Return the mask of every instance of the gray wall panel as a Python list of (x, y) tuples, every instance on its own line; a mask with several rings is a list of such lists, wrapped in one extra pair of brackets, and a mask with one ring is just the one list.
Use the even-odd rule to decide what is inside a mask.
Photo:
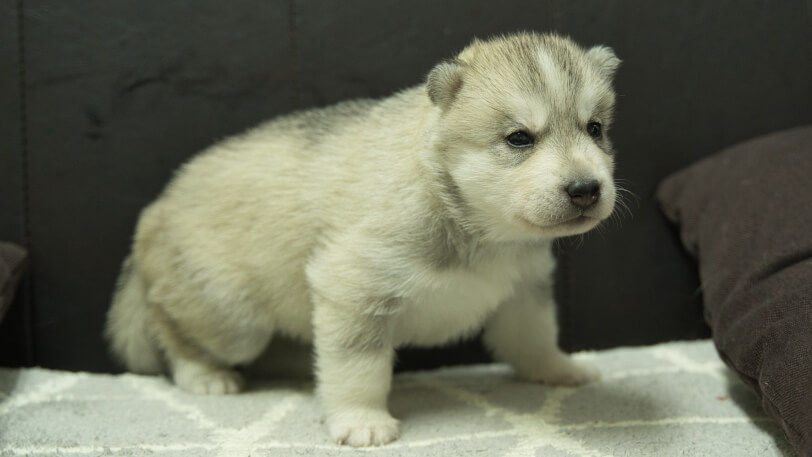
[[(0, 240), (13, 242), (22, 245), (26, 242), (25, 218), (24, 165), (24, 147), (23, 102), (20, 87), (23, 74), (19, 50), (20, 50), (19, 5), (17, 1), (0, 2), (0, 131)], [(15, 301), (2, 318), (0, 329), (0, 365), (26, 365), (32, 363), (30, 324), (31, 310), (27, 276), (16, 295)]]
[(193, 154), (217, 140), (291, 108), (286, 1), (203, 1), (119, 2), (99, 1), (65, 2), (56, 0), (31, 2), (26, 11), (32, 242), (33, 256), (37, 266), (34, 288), (36, 300), (35, 351), (38, 362), (48, 366), (99, 370), (112, 368), (101, 338), (104, 317), (120, 263), (125, 256), (139, 210), (158, 194), (176, 167)]
[(12, 241), (18, 243), (23, 243), (22, 215), (23, 211), (22, 182), (22, 118), (21, 113), (19, 49), (18, 6), (17, 2), (8, 1), (0, 3), (0, 68), (4, 69), (0, 73), (0, 240)]
[[(112, 369), (100, 334), (118, 266), (124, 257), (139, 210), (160, 192), (176, 166), (213, 141), (295, 108), (327, 104), (357, 96), (383, 96), (421, 81), (434, 63), (455, 53), (473, 38), (522, 29), (559, 31), (586, 45), (606, 43), (625, 61), (617, 76), (618, 110), (613, 136), (618, 150), (618, 178), (639, 197), (618, 228), (609, 223), (602, 232), (561, 243), (558, 295), (561, 302), (562, 342), (570, 349), (636, 344), (708, 334), (701, 315), (699, 286), (693, 262), (685, 256), (671, 228), (660, 215), (652, 197), (657, 182), (680, 167), (738, 141), (787, 127), (812, 123), (812, 8), (807, 0), (774, 2), (721, 0), (712, 2), (586, 1), (375, 1), (255, 0), (83, 1), (40, 0), (24, 2), (25, 93), (19, 93), (17, 2), (0, 2), (0, 141), (0, 238), (23, 240), (23, 201), (30, 201), (30, 231), (34, 270), (33, 278), (35, 362), (50, 367), (95, 370)], [(482, 359), (475, 344), (431, 359), (421, 353), (412, 366)], [(26, 125), (22, 126), (20, 100), (26, 100)], [(28, 167), (23, 167), (23, 144), (27, 144)], [(0, 361), (12, 350), (0, 347)]]

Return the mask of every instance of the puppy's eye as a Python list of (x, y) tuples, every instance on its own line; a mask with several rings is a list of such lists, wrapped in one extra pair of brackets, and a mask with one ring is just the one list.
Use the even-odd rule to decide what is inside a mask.
[(506, 139), (509, 144), (514, 147), (520, 148), (532, 146), (534, 143), (534, 139), (531, 135), (524, 131), (517, 131), (510, 134)]
[(597, 122), (589, 122), (586, 127), (587, 132), (592, 138), (597, 139), (601, 138), (602, 134), (602, 125)]

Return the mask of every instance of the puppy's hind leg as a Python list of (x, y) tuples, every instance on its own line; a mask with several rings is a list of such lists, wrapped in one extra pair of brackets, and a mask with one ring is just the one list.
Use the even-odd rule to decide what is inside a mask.
[(200, 358), (188, 358), (176, 353), (169, 357), (173, 379), (176, 385), (189, 392), (202, 395), (218, 395), (238, 393), (243, 388), (244, 382), (242, 376), (235, 370), (223, 365), (206, 361)]
[[(259, 356), (269, 343), (272, 333), (270, 327), (257, 323), (237, 322), (233, 317), (217, 315), (214, 307), (200, 306), (195, 312), (183, 313), (190, 308), (181, 306), (171, 308), (156, 306), (159, 310), (157, 322), (157, 336), (166, 357), (173, 382), (181, 388), (192, 393), (208, 395), (232, 394), (240, 391), (244, 384), (243, 377), (236, 371), (235, 366), (247, 364)], [(170, 309), (174, 315), (168, 314)]]

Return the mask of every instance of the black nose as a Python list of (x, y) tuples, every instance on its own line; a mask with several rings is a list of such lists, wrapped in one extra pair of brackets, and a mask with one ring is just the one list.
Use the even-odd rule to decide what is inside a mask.
[(600, 183), (596, 180), (581, 180), (570, 183), (566, 190), (570, 197), (573, 204), (581, 208), (585, 209), (597, 202), (600, 194)]

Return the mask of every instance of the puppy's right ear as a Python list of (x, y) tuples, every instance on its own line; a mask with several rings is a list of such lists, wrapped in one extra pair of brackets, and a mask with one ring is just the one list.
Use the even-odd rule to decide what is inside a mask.
[(611, 47), (604, 46), (595, 46), (588, 50), (586, 54), (588, 58), (598, 65), (600, 73), (606, 78), (611, 79), (621, 63), (621, 61), (615, 54)]
[(456, 97), (462, 87), (463, 81), (462, 77), (464, 64), (458, 60), (454, 59), (450, 59), (440, 63), (433, 68), (428, 75), (426, 84), (429, 97), (434, 104), (445, 111), (449, 107)]

